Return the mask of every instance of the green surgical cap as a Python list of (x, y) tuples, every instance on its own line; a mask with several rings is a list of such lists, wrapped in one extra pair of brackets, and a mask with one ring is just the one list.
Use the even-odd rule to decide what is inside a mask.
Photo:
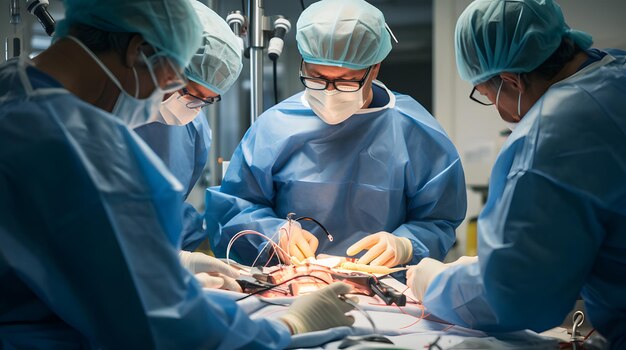
[(138, 33), (150, 44), (181, 67), (185, 67), (199, 46), (201, 41), (200, 24), (190, 2), (196, 0), (64, 0), (66, 18), (59, 22), (55, 33), (55, 37), (62, 37), (67, 35), (71, 26), (78, 23), (90, 26), (104, 31), (115, 32)]
[(296, 38), (299, 51), (305, 62), (316, 64), (344, 67), (352, 69), (363, 69), (381, 62), (391, 50), (391, 38), (386, 26), (383, 14), (377, 8), (362, 0), (323, 0), (312, 4), (302, 12), (297, 22), (297, 31)]
[(553, 54), (560, 45), (563, 37), (569, 37), (581, 49), (588, 49), (592, 43), (592, 37), (584, 32), (573, 30), (566, 24), (560, 7), (553, 0), (475, 0), (465, 10), (458, 19), (455, 34), (456, 61), (460, 77), (475, 86), (503, 72), (521, 73), (530, 72), (539, 66)]
[(201, 24), (202, 44), (193, 56), (185, 71), (188, 78), (218, 94), (222, 95), (231, 87), (238, 77), (241, 72), (243, 66), (242, 59), (242, 49), (238, 38), (232, 31), (226, 22), (217, 14), (206, 6), (195, 0), (193, 6), (197, 14)]

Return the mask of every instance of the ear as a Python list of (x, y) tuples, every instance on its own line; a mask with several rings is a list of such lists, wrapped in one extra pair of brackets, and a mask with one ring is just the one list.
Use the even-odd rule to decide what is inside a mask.
[(500, 73), (500, 77), (504, 82), (509, 84), (519, 91), (523, 94), (524, 93), (526, 88), (526, 84), (522, 78), (521, 78), (520, 74), (507, 72), (502, 72), (504, 73)]
[(141, 51), (141, 47), (145, 42), (142, 36), (138, 34), (132, 36), (131, 40), (130, 40), (125, 53), (124, 61), (124, 65), (129, 68), (134, 67), (139, 59), (139, 54)]

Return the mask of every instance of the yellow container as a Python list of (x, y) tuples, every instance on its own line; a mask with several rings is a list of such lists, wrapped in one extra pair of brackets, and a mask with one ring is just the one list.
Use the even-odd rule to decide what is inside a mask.
[(465, 255), (470, 256), (477, 256), (477, 223), (478, 217), (474, 217), (469, 220), (467, 227), (466, 244), (466, 250)]

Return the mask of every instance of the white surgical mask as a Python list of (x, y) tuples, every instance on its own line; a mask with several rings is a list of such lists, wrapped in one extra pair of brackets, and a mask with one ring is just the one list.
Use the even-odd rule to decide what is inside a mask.
[[(111, 113), (117, 116), (124, 121), (127, 126), (133, 128), (159, 120), (158, 108), (165, 94), (163, 90), (158, 87), (154, 74), (149, 66), (151, 76), (156, 87), (149, 97), (142, 99), (137, 98), (139, 93), (139, 80), (135, 68), (132, 67), (135, 79), (135, 96), (130, 96), (124, 89), (119, 81), (106, 65), (81, 42), (71, 35), (67, 37), (75, 42), (87, 53), (88, 53), (120, 90), (120, 93)], [(141, 56), (147, 64), (147, 59), (142, 52)]]
[(363, 89), (353, 92), (341, 92), (337, 90), (327, 91), (329, 90), (313, 90), (306, 88), (304, 96), (307, 102), (318, 117), (328, 124), (335, 125), (340, 123), (346, 120), (356, 112), (362, 108), (365, 102), (363, 95)]
[(187, 107), (187, 101), (183, 99), (179, 92), (175, 92), (166, 100), (160, 105), (160, 118), (159, 122), (169, 125), (179, 125), (177, 126), (185, 125), (193, 121), (200, 112), (202, 108), (197, 108), (191, 109)]

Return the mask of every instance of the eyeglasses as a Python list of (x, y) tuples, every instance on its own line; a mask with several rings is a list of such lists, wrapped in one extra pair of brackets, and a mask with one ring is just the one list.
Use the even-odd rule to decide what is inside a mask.
[(325, 90), (331, 85), (337, 90), (343, 92), (355, 92), (361, 89), (365, 82), (370, 72), (372, 67), (370, 66), (365, 73), (363, 77), (359, 80), (345, 80), (341, 79), (331, 80), (319, 77), (310, 77), (303, 75), (303, 66), (304, 62), (301, 62), (300, 73), (300, 79), (303, 85), (307, 88), (313, 90)]
[(474, 87), (470, 94), (469, 98), (474, 101), (482, 105), (487, 106), (493, 105), (494, 103), (489, 100), (488, 97), (482, 94)]
[(222, 96), (218, 95), (213, 97), (209, 97), (203, 98), (190, 93), (188, 89), (182, 87), (182, 92), (179, 98), (185, 100), (187, 108), (192, 109), (202, 108), (206, 106), (220, 101)]

